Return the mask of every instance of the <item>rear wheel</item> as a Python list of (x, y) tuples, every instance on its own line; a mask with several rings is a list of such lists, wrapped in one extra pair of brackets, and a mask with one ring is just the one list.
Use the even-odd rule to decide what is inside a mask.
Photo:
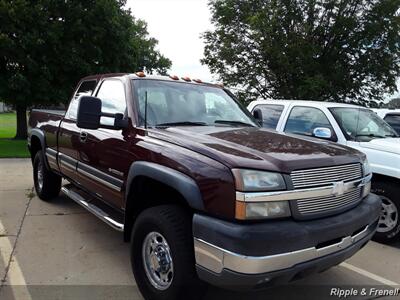
[(183, 209), (177, 206), (164, 205), (147, 209), (139, 215), (132, 231), (131, 260), (134, 275), (138, 286), (145, 299), (163, 300), (172, 299), (201, 299), (204, 292), (205, 284), (198, 279), (196, 275), (193, 243), (193, 239), (191, 229), (191, 219), (189, 214)]
[(61, 187), (61, 177), (47, 169), (44, 161), (42, 151), (38, 151), (35, 156), (33, 166), (33, 172), (35, 191), (39, 198), (45, 201), (48, 201), (55, 197), (59, 194)]
[(399, 215), (400, 209), (400, 187), (395, 186), (395, 182), (379, 181), (374, 183), (373, 181), (372, 192), (380, 196), (382, 203), (382, 209), (380, 217), (378, 224), (377, 232), (374, 237), (374, 240), (387, 243), (395, 241), (399, 238), (400, 234), (400, 219)]

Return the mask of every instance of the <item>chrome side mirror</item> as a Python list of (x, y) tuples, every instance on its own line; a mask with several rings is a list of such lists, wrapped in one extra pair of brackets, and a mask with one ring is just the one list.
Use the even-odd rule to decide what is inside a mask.
[(313, 136), (317, 138), (327, 139), (331, 139), (332, 137), (332, 132), (329, 128), (319, 127), (318, 127), (313, 130)]

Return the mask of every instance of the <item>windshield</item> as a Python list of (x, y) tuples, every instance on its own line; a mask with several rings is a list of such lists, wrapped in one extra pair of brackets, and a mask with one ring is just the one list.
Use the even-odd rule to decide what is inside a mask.
[(147, 93), (147, 126), (234, 126), (258, 126), (248, 111), (242, 107), (222, 89), (209, 86), (157, 80), (135, 80), (133, 84), (135, 99), (139, 99), (139, 115), (140, 125), (143, 126), (145, 117), (145, 101)]
[(383, 120), (376, 114), (372, 111), (367, 109), (362, 108), (342, 107), (332, 108), (330, 109), (334, 116), (336, 120), (342, 129), (349, 139), (357, 141), (370, 141), (371, 139), (378, 138), (395, 137), (397, 135), (393, 129)]

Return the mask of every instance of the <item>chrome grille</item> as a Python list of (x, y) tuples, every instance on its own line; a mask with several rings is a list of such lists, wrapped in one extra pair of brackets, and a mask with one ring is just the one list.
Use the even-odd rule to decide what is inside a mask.
[(358, 203), (361, 199), (361, 187), (351, 190), (344, 194), (339, 196), (333, 195), (322, 197), (310, 198), (301, 200), (297, 200), (297, 209), (299, 213), (303, 216), (307, 216), (313, 214), (328, 213), (348, 207), (352, 206)]
[(355, 163), (357, 164), (351, 164), (329, 167), (310, 169), (292, 171), (291, 176), (292, 182), (295, 189), (320, 186), (325, 186), (330, 185), (335, 182), (345, 181), (344, 182), (360, 179), (362, 176), (362, 169), (361, 164)]

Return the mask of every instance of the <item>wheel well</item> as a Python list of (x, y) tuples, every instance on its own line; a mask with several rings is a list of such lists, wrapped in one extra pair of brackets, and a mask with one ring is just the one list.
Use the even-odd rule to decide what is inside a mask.
[(400, 179), (384, 175), (380, 174), (378, 174), (374, 173), (372, 179), (372, 184), (373, 186), (374, 182), (384, 182), (399, 183), (400, 181)]
[(161, 182), (145, 176), (137, 176), (132, 182), (128, 193), (125, 214), (125, 221), (124, 240), (129, 241), (134, 223), (138, 215), (144, 210), (151, 207), (171, 204), (178, 205), (185, 208), (189, 211), (191, 210), (182, 194), (175, 189)]
[(34, 136), (32, 136), (31, 140), (31, 144), (29, 149), (31, 154), (31, 157), (32, 163), (35, 157), (37, 152), (41, 150), (42, 146), (41, 147), (41, 143), (38, 137)]

